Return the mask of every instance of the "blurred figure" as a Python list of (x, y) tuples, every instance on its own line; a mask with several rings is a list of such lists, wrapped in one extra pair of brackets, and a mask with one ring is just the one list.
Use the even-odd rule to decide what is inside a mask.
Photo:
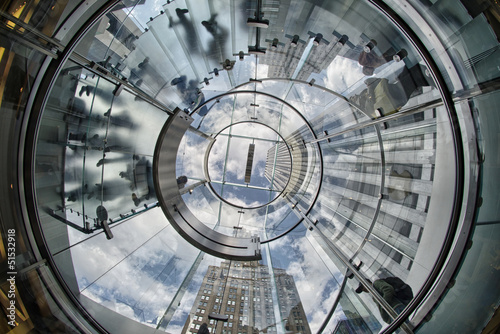
[[(106, 158), (106, 155), (104, 155), (104, 157), (97, 162), (96, 167), (99, 167), (105, 164), (112, 163), (127, 161), (130, 161), (130, 155), (124, 153), (124, 155), (120, 157), (110, 158)], [(138, 156), (134, 154), (132, 157), (133, 160), (139, 160), (139, 156)]]
[(130, 181), (130, 189), (134, 191), (132, 194), (132, 199), (135, 206), (139, 206), (140, 203), (144, 200), (149, 200), (156, 197), (154, 189), (154, 185), (152, 167), (150, 161), (146, 160), (143, 156), (134, 166), (128, 166), (126, 172), (120, 172), (120, 176)]
[[(397, 314), (401, 313), (406, 306), (408, 305), (413, 298), (413, 293), (411, 287), (405, 283), (399, 277), (388, 277), (383, 279), (379, 279), (372, 283), (375, 289), (392, 308)], [(377, 303), (382, 319), (389, 324), (392, 320), (385, 310)], [(355, 291), (355, 292), (359, 294), (363, 292), (368, 292), (361, 283)]]
[(125, 184), (121, 181), (116, 181), (113, 180), (109, 181), (104, 181), (104, 183), (96, 183), (94, 187), (89, 192), (87, 199), (88, 200), (95, 198), (95, 199), (100, 200), (104, 202), (114, 200), (118, 198), (124, 197), (127, 193), (130, 194), (130, 190), (127, 189)]
[[(407, 103), (411, 96), (422, 87), (427, 86), (435, 87), (434, 83), (430, 77), (430, 73), (425, 66), (418, 64), (410, 68), (404, 67), (391, 84), (387, 78), (368, 78), (364, 83), (368, 86), (361, 93), (350, 97), (348, 101), (373, 118), (389, 115), (396, 112)], [(378, 110), (379, 116), (375, 111)]]
[[(205, 102), (204, 95), (198, 88), (198, 84), (196, 80), (191, 80), (187, 83), (187, 78), (184, 74), (182, 76), (175, 78), (171, 81), (171, 86), (176, 86), (183, 101), (187, 105), (194, 109), (199, 105)], [(199, 112), (200, 116), (204, 116), (209, 111), (204, 105)]]
[(209, 334), (210, 332), (208, 328), (208, 325), (205, 323), (203, 323), (200, 327), (197, 333), (198, 334)]
[(187, 14), (190, 12), (186, 9), (176, 8), (176, 14), (180, 21), (175, 22), (170, 18), (170, 27), (173, 27), (174, 25), (181, 24), (185, 31), (184, 40), (185, 41), (190, 53), (196, 52), (194, 53), (199, 53), (197, 41), (197, 37), (195, 29), (192, 21), (187, 18)]
[(367, 76), (372, 76), (376, 68), (377, 68), (389, 62), (393, 61), (393, 57), (396, 52), (393, 48), (388, 49), (381, 57), (377, 55), (373, 52), (368, 53), (363, 50), (360, 54), (358, 59), (358, 63), (363, 67), (363, 74)]
[(206, 29), (213, 37), (213, 40), (210, 42), (209, 47), (210, 48), (207, 53), (208, 55), (213, 57), (216, 62), (222, 62), (226, 57), (225, 47), (225, 43), (228, 37), (228, 31), (219, 25), (215, 19), (217, 16), (217, 14), (213, 14), (208, 21), (202, 21), (202, 24)]
[(188, 180), (187, 176), (181, 176), (177, 178), (177, 184), (179, 189), (180, 189), (184, 188), (188, 181)]

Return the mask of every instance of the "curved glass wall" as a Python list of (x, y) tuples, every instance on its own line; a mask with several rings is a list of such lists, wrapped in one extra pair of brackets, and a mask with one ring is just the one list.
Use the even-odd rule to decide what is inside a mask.
[[(430, 71), (403, 35), (367, 3), (353, 2), (342, 16), (324, 11), (313, 13), (304, 29), (309, 33), (294, 43), (295, 28), (289, 24), (299, 19), (287, 16), (282, 27), (290, 27), (285, 34), (275, 36), (276, 30), (243, 26), (227, 29), (212, 9), (211, 18), (196, 20), (203, 12), (187, 3), (164, 6), (162, 14), (150, 18), (134, 39), (130, 25), (141, 18), (142, 5), (113, 11), (95, 25), (104, 27), (87, 36), (76, 49), (80, 56), (96, 63), (98, 70), (68, 62), (63, 70), (50, 95), (53, 102), (64, 93), (69, 96), (72, 112), (80, 117), (74, 126), (63, 111), (58, 113), (66, 125), (64, 180), (64, 203), (61, 208), (52, 208), (48, 217), (82, 227), (83, 233), (111, 226), (113, 239), (104, 243), (104, 235), (82, 242), (82, 230), (69, 229), (70, 249), (54, 249), (55, 258), (72, 255), (80, 294), (137, 322), (171, 331), (196, 329), (203, 322), (212, 325), (208, 315), (214, 313), (237, 317), (236, 321), (216, 322), (208, 330), (229, 330), (228, 326), (263, 328), (276, 332), (288, 331), (291, 325), (300, 331), (318, 331), (335, 301), (330, 296), (342, 283), (342, 260), (358, 265), (363, 277), (373, 280), (394, 275), (409, 283), (416, 293), (431, 271), (435, 258), (417, 254), (427, 219), (439, 146), (437, 136), (449, 137), (449, 122), (445, 111), (417, 110), (428, 102), (441, 103)], [(258, 235), (263, 243), (260, 263), (210, 260), (177, 236), (156, 206), (151, 171), (151, 158), (157, 134), (174, 106), (193, 114), (194, 120), (177, 152), (177, 183), (191, 211), (210, 228), (234, 237)], [(259, 186), (244, 182), (246, 150), (238, 141), (255, 145), (254, 179), (269, 169), (271, 177), (288, 160), (290, 173), (280, 196), (273, 202), (267, 190), (259, 194)], [(248, 122), (260, 123), (277, 132), (288, 149), (289, 158), (278, 155), (263, 161), (279, 143), (262, 145), (258, 128), (252, 129)], [(256, 56), (237, 49), (238, 43), (220, 45), (225, 29), (266, 46), (266, 54)], [(376, 301), (353, 294), (348, 300), (364, 303), (374, 331), (383, 327)], [(254, 282), (246, 302), (241, 279), (256, 277), (263, 281), (264, 297), (261, 302)], [(219, 292), (195, 293), (202, 290), (210, 268), (222, 268), (223, 274), (213, 281)], [(333, 247), (342, 257), (332, 254), (310, 269), (306, 262), (308, 252), (330, 252)], [(119, 247), (119, 252), (106, 252), (109, 263), (92, 269), (95, 256), (82, 255)], [(55, 123), (50, 104), (46, 105), (39, 133)], [(281, 278), (288, 275), (296, 293), (283, 295)], [(337, 296), (339, 310), (359, 308)], [(245, 7), (235, 6), (232, 19), (247, 16)], [(37, 158), (40, 164), (47, 145), (39, 139)], [(118, 232), (125, 229), (134, 232), (134, 242), (119, 246), (130, 238)], [(349, 20), (354, 13), (364, 13), (365, 25)], [(208, 32), (214, 37), (213, 45), (205, 45), (202, 36)], [(310, 302), (325, 300), (322, 315)], [(357, 288), (357, 278), (346, 282), (344, 290)], [(293, 307), (302, 315), (288, 325)], [(134, 87), (157, 102), (145, 102)], [(454, 189), (443, 184), (439, 187), (451, 197)], [(309, 302), (306, 291), (313, 287), (318, 290)], [(124, 91), (115, 78), (128, 78)], [(378, 27), (384, 27), (385, 36), (373, 36)], [(113, 28), (114, 17), (120, 17), (121, 29)], [(325, 278), (313, 274), (330, 268)], [(117, 278), (130, 276), (129, 284)], [(108, 81), (100, 69), (109, 70)], [(73, 80), (73, 88), (61, 81)], [(316, 233), (324, 240), (314, 242)], [(269, 80), (248, 82), (248, 78)], [(440, 212), (452, 212), (441, 205)], [(271, 45), (278, 36), (278, 45)]]
[[(474, 8), (455, 0), (452, 6), (439, 0), (433, 4), (356, 1), (334, 1), (320, 5), (302, 1), (177, 1), (158, 6), (148, 1), (121, 1), (101, 16), (71, 48), (71, 21), (57, 22), (49, 17), (67, 17), (73, 8), (53, 5), (51, 15), (38, 25), (27, 13), (36, 7), (7, 8), (4, 36), (23, 35), (24, 47), (39, 50), (27, 61), (48, 74), (35, 84), (48, 94), (29, 101), (35, 108), (27, 132), (36, 131), (31, 175), (26, 173), (27, 187), (32, 186), (34, 207), (28, 206), (26, 215), (39, 221), (41, 237), (48, 249), (47, 256), (83, 311), (108, 331), (177, 332), (249, 333), (254, 331), (287, 332), (379, 333), (395, 322), (401, 331), (439, 331), (443, 323), (463, 322), (467, 315), (442, 315), (443, 307), (461, 301), (449, 283), (456, 266), (463, 265), (456, 286), (461, 289), (471, 285), (480, 296), (476, 303), (494, 305), (498, 298), (489, 298), (477, 280), (487, 268), (497, 268), (494, 255), (477, 264), (469, 258), (496, 253), (496, 244), (487, 237), (496, 233), (494, 204), (485, 199), (479, 212), (474, 211), (476, 195), (492, 200), (495, 191), (491, 184), (478, 189), (477, 180), (492, 180), (495, 163), (479, 165), (480, 160), (493, 156), (489, 123), (498, 123), (489, 111), (495, 109), (497, 72), (497, 10), (491, 5)], [(181, 237), (159, 207), (153, 167), (156, 142), (165, 123), (177, 112), (194, 117), (176, 151), (175, 172), (180, 197), (192, 214), (210, 229), (235, 238), (258, 236), (261, 261), (222, 259), (199, 250)], [(391, 276), (399, 278), (412, 292), (395, 300), (383, 295)], [(466, 245), (472, 219), (480, 220), (473, 237), (483, 243), (482, 249), (472, 247), (462, 264), (461, 254)], [(483, 327), (494, 309), (483, 308), (475, 323), (463, 324), (473, 332)], [(95, 2), (87, 12), (76, 5), (74, 13), (84, 21), (101, 5)], [(38, 62), (46, 55), (64, 58), (59, 67)], [(436, 304), (435, 318), (424, 324), (424, 318)], [(49, 275), (42, 263), (36, 275)], [(63, 24), (63, 29), (53, 35), (53, 30)], [(495, 280), (494, 270), (485, 276)], [(470, 35), (482, 35), (474, 42)]]

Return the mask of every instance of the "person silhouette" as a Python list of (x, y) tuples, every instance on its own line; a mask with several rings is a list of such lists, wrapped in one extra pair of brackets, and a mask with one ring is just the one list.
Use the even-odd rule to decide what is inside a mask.
[(226, 58), (225, 45), (228, 35), (228, 31), (224, 28), (219, 25), (215, 19), (217, 16), (217, 14), (212, 14), (209, 20), (200, 22), (213, 37), (212, 41), (209, 44), (209, 49), (207, 53), (210, 56), (217, 62), (222, 62)]
[[(401, 313), (413, 298), (413, 293), (411, 287), (405, 283), (399, 277), (386, 277), (386, 278), (375, 280), (372, 285), (375, 289), (397, 314)], [(387, 313), (381, 305), (377, 303), (382, 319), (387, 323), (391, 323), (392, 319)], [(359, 294), (363, 292), (368, 292), (361, 282), (355, 292)], [(372, 283), (369, 279), (368, 282)]]

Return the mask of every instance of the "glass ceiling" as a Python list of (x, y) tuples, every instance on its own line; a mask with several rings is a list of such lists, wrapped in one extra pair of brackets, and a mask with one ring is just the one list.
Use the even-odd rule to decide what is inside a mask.
[[(124, 1), (91, 28), (57, 76), (40, 121), (35, 169), (40, 172), (54, 167), (48, 152), (52, 150), (63, 162), (63, 180), (36, 179), (37, 206), (48, 234), (51, 222), (56, 220), (69, 239), (69, 248), (54, 241), (48, 245), (66, 280), (76, 278), (78, 293), (91, 300), (87, 308), (100, 306), (151, 328), (172, 333), (197, 332), (204, 322), (213, 333), (249, 333), (254, 330), (280, 333), (330, 331), (351, 322), (363, 333), (378, 332), (387, 325), (381, 314), (378, 296), (355, 293), (360, 276), (373, 281), (390, 276), (400, 277), (417, 293), (434, 266), (438, 251), (429, 253), (426, 245), (442, 243), (453, 206), (454, 183), (438, 182), (435, 175), (455, 176), (450, 122), (431, 72), (407, 38), (386, 17), (365, 1), (333, 1), (319, 5), (304, 1), (211, 1), (177, 0), (161, 5), (155, 1)], [(262, 259), (254, 262), (220, 258), (204, 253), (183, 239), (159, 207), (153, 167), (158, 136), (177, 108), (194, 119), (178, 144), (175, 165), (178, 193), (188, 210), (206, 226), (229, 237), (259, 236)], [(50, 182), (59, 184), (59, 205), (47, 207), (42, 195)], [(248, 18), (270, 21), (268, 27), (246, 24)], [(437, 181), (441, 190), (439, 204), (431, 201)], [(349, 265), (358, 265), (359, 272), (350, 280)], [(209, 319), (211, 313), (228, 316), (227, 321)], [(116, 82), (126, 77), (125, 89)], [(266, 54), (254, 52), (260, 47)]]

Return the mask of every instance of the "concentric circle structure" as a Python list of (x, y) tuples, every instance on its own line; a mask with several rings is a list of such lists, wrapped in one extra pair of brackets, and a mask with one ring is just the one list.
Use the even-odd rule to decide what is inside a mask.
[(493, 332), (499, 291), (498, 138), (500, 9), (494, 1), (292, 0), (186, 0), (52, 1), (9, 1), (1, 7), (0, 49), (2, 130), (2, 227), (1, 260), (5, 263), (2, 305), (14, 305), (0, 331), (71, 333), (393, 333)]
[[(291, 164), (290, 148), (278, 132), (262, 123), (253, 121), (234, 124), (220, 131), (214, 138), (214, 143), (209, 149), (206, 167), (209, 183), (216, 194), (225, 202), (241, 208), (254, 208), (268, 204), (282, 194), (290, 178)], [(239, 188), (243, 188), (240, 197), (228, 198), (224, 194), (220, 185), (232, 186), (237, 193)], [(228, 141), (225, 137), (231, 138), (232, 146), (225, 159), (225, 154), (221, 154), (227, 147)], [(226, 173), (231, 176), (227, 179), (220, 172), (226, 164)], [(277, 165), (278, 171), (274, 170), (274, 165), (278, 163), (278, 157), (282, 161)], [(242, 165), (240, 161), (246, 161)], [(248, 153), (245, 151), (248, 146)]]

